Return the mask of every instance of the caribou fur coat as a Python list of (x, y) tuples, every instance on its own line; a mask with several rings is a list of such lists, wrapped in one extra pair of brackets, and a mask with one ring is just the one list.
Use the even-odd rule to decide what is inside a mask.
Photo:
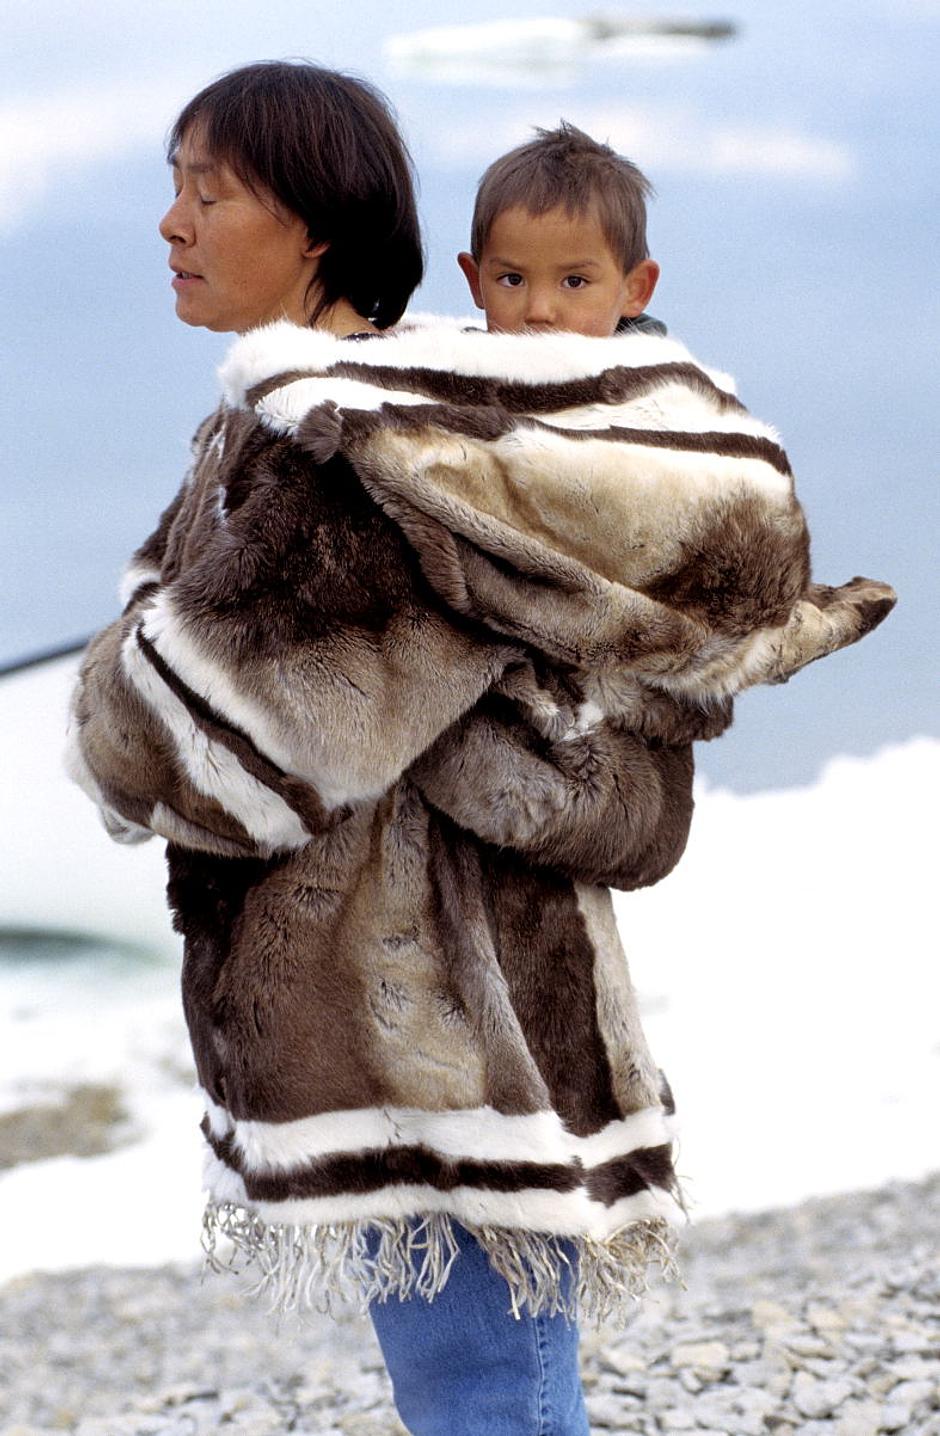
[[(71, 767), (118, 840), (168, 839), (169, 899), (185, 943), (184, 1002), (206, 1109), (208, 1232), (228, 1234), (286, 1304), (353, 1284), (365, 1298), (440, 1288), (454, 1255), (450, 1219), (470, 1226), (507, 1280), (514, 1306), (555, 1309), (567, 1299), (560, 1236), (580, 1245), (580, 1307), (606, 1311), (638, 1286), (680, 1212), (671, 1154), (671, 1096), (644, 1039), (607, 889), (649, 885), (668, 873), (683, 852), (692, 810), (692, 743), (728, 726), (733, 695), (752, 683), (775, 681), (867, 632), (893, 605), (891, 589), (861, 579), (835, 590), (810, 583), (806, 527), (776, 434), (747, 414), (726, 382), (665, 337), (491, 336), (430, 324), (357, 345), (282, 323), (238, 340), (223, 370), (223, 403), (198, 432), (191, 474), (127, 573), (124, 615), (90, 643), (74, 700)], [(381, 1233), (377, 1252), (364, 1241), (370, 1223)]]

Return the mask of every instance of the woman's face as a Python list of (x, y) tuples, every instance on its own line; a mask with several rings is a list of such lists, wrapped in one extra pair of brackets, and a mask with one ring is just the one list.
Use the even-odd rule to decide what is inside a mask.
[(303, 219), (279, 206), (273, 198), (266, 203), (248, 189), (229, 167), (212, 159), (195, 126), (186, 132), (176, 154), (171, 157), (175, 195), (174, 202), (159, 224), (160, 233), (170, 246), (169, 265), (174, 274), (177, 316), (185, 323), (221, 332), (241, 332), (284, 317), (300, 325), (307, 322), (306, 294), (324, 246), (311, 246)]

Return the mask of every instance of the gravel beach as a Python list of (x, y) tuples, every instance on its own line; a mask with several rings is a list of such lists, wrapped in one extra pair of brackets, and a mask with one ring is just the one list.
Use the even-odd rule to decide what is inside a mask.
[[(733, 1436), (877, 1436), (880, 1432), (940, 1436), (940, 1175), (923, 1182), (810, 1201), (788, 1210), (707, 1221), (690, 1228), (684, 1242), (684, 1287), (658, 1287), (641, 1305), (629, 1330), (584, 1331), (582, 1360), (593, 1430), (601, 1432), (688, 1432)], [(370, 1325), (356, 1314), (277, 1322), (241, 1295), (237, 1280), (166, 1266), (151, 1270), (95, 1269), (19, 1278), (0, 1289), (0, 1436), (212, 1436), (276, 1436), (287, 1432), (326, 1436), (401, 1436)]]

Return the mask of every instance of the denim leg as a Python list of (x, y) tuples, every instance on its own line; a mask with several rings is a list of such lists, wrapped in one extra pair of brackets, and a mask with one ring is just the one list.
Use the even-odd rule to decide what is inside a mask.
[(578, 1330), (562, 1316), (512, 1316), (506, 1282), (491, 1269), (485, 1252), (469, 1234), (455, 1223), (453, 1229), (461, 1250), (443, 1290), (431, 1303), (420, 1297), (372, 1304), (370, 1314), (392, 1382), (399, 1416), (412, 1436), (589, 1436), (578, 1366)]

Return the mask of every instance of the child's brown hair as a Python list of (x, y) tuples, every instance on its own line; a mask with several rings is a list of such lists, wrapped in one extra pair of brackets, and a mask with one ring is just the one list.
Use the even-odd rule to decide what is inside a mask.
[(636, 165), (564, 120), (555, 130), (536, 129), (536, 138), (521, 145), (494, 161), (482, 176), (476, 196), (471, 231), (471, 251), (475, 260), (480, 261), (493, 221), (504, 211), (518, 205), (537, 217), (560, 206), (573, 216), (594, 209), (610, 249), (621, 263), (625, 274), (648, 255), (646, 235), (646, 200), (654, 194), (652, 185)]

